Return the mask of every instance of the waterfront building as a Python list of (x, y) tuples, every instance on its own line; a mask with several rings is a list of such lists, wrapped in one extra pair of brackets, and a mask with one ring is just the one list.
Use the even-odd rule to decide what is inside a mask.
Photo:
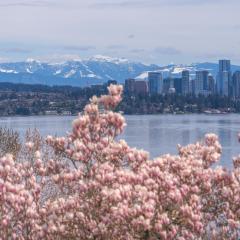
[(174, 87), (177, 95), (178, 94), (182, 94), (182, 78), (175, 78), (173, 79)]
[(191, 79), (189, 85), (189, 90), (190, 94), (195, 94), (195, 80), (193, 79)]
[(135, 79), (126, 79), (125, 82), (124, 89), (125, 93), (129, 95), (133, 95), (135, 90)]
[(162, 94), (163, 92), (163, 78), (161, 73), (159, 72), (149, 72), (148, 75), (149, 92), (151, 95), (156, 94)]
[(189, 94), (190, 80), (190, 75), (188, 70), (184, 70), (182, 73), (182, 94), (185, 95)]
[(91, 89), (93, 89), (93, 91), (98, 92), (100, 94), (105, 94), (106, 90), (106, 85), (102, 84), (93, 84), (92, 86), (91, 84)]
[(169, 93), (169, 89), (173, 87), (172, 84), (172, 80), (169, 76), (167, 79), (166, 77), (163, 81), (163, 93), (165, 94)]
[(233, 86), (232, 84), (233, 88), (233, 97), (236, 99), (240, 98), (240, 71), (236, 71), (233, 75), (233, 80), (232, 78), (233, 82)]
[(148, 93), (148, 85), (146, 81), (142, 80), (137, 80), (136, 82), (135, 80), (134, 89), (135, 94), (147, 95)]
[(169, 88), (168, 93), (171, 94), (175, 94), (176, 92), (175, 88), (171, 88), (173, 87)]
[(219, 60), (219, 72), (224, 72), (225, 71), (230, 72), (231, 70), (231, 61), (229, 60), (224, 60), (226, 59), (222, 60)]
[(211, 94), (214, 94), (215, 92), (215, 81), (214, 77), (210, 74), (208, 76), (208, 89)]
[(205, 70), (201, 71), (197, 71), (196, 73), (195, 86), (195, 94), (197, 95), (201, 94), (206, 95), (208, 94), (208, 78), (209, 72)]
[(113, 85), (117, 85), (119, 83), (115, 80), (108, 80), (107, 82), (107, 86), (110, 86), (112, 84)]
[(231, 84), (232, 86), (231, 79), (231, 64), (230, 60), (219, 60), (219, 70), (217, 78), (217, 90), (218, 94), (222, 95), (223, 96), (227, 96), (231, 95)]

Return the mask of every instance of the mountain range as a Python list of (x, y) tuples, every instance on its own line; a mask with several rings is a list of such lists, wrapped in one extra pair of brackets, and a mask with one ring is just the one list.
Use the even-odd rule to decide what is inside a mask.
[[(57, 85), (86, 86), (97, 84), (101, 84), (109, 80), (116, 80), (120, 83), (123, 83), (126, 78), (146, 79), (148, 71), (157, 71), (162, 72), (164, 77), (172, 76), (173, 77), (180, 77), (183, 70), (189, 70), (193, 79), (196, 70), (208, 70), (213, 76), (217, 76), (218, 64), (214, 63), (198, 63), (187, 65), (177, 65), (159, 66), (155, 64), (148, 65), (140, 62), (133, 62), (123, 58), (114, 58), (98, 55), (91, 58), (83, 60), (78, 59), (57, 63), (49, 63), (31, 59), (27, 59), (26, 61), (16, 62), (0, 63), (0, 82), (6, 82), (19, 83), (32, 84)], [(232, 65), (232, 71), (240, 70), (240, 66)]]

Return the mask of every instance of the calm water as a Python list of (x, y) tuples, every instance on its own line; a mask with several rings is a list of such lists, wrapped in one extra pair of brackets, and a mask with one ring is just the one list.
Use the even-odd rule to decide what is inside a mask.
[[(165, 153), (177, 153), (176, 145), (179, 144), (184, 145), (195, 142), (203, 137), (205, 133), (212, 132), (218, 134), (222, 145), (223, 145), (223, 155), (221, 160), (221, 164), (228, 167), (232, 167), (231, 156), (236, 156), (240, 151), (240, 146), (237, 141), (237, 135), (240, 130), (240, 115), (235, 114), (225, 115), (193, 115), (164, 115), (126, 116), (128, 126), (122, 136), (129, 144), (129, 145), (147, 150), (151, 153), (151, 157), (155, 157)], [(71, 123), (74, 117), (66, 116), (45, 116), (43, 117), (22, 117), (0, 118), (0, 126), (11, 128), (18, 130), (23, 137), (26, 130), (30, 128), (38, 128), (43, 136), (50, 134), (60, 136), (64, 136), (66, 132), (71, 130)]]

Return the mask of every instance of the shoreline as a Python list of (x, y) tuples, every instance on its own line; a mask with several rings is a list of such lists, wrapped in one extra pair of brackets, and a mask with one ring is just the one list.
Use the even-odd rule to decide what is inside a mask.
[[(160, 116), (165, 115), (163, 116), (170, 115), (174, 115), (172, 116), (179, 115), (199, 115), (214, 116), (229, 115), (233, 114), (236, 115), (240, 114), (240, 113), (236, 112), (230, 112), (212, 113), (208, 113), (204, 112), (198, 113), (192, 112), (186, 112), (184, 113), (147, 113), (141, 114), (143, 113), (138, 113), (130, 114), (122, 113), (123, 116)], [(43, 115), (8, 115), (0, 116), (0, 118), (15, 118), (19, 117), (23, 118), (34, 117), (71, 117), (77, 117), (78, 115), (79, 114), (65, 115), (58, 114), (54, 115), (55, 114), (50, 115), (46, 115), (42, 114)]]

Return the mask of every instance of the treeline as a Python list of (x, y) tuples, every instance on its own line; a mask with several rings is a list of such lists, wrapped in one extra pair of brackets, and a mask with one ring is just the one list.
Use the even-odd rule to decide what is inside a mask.
[[(98, 85), (84, 88), (68, 86), (57, 86), (35, 85), (24, 84), (4, 83), (0, 83), (0, 116), (19, 115), (69, 114), (76, 114), (82, 111), (89, 98), (95, 95), (99, 96), (99, 95), (107, 93), (107, 85)], [(190, 95), (185, 96), (176, 94), (160, 95), (139, 95), (131, 96), (127, 94), (123, 94), (123, 100), (117, 109), (127, 114), (150, 114), (173, 113), (201, 113), (207, 111), (217, 110), (221, 112), (240, 112), (240, 100), (235, 100), (231, 98), (214, 95), (205, 96), (201, 95), (198, 96)]]
[(146, 95), (130, 96), (125, 95), (122, 103), (120, 104), (119, 109), (127, 114), (146, 114), (169, 113), (202, 113), (208, 110), (218, 110), (221, 112), (240, 112), (240, 101), (225, 96), (225, 97), (218, 95), (213, 95), (205, 96), (201, 95), (197, 96), (193, 95), (188, 95), (186, 96), (174, 94), (170, 94), (168, 95), (156, 95), (150, 96)]
[(58, 93), (68, 95), (72, 97), (76, 97), (83, 96), (90, 97), (93, 95), (97, 95), (102, 94), (107, 92), (107, 90), (106, 86), (101, 89), (100, 88), (88, 87), (83, 88), (66, 85), (67, 86), (52, 86), (37, 84), (32, 84), (12, 83), (5, 82), (1, 83), (0, 81), (0, 91), (6, 92), (10, 91), (11, 92), (15, 92), (20, 93), (18, 92), (31, 93)]

